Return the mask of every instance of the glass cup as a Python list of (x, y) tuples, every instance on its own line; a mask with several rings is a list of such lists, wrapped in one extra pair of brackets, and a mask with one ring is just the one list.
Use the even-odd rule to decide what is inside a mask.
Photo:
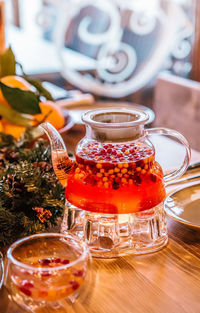
[(45, 233), (26, 237), (12, 244), (7, 253), (8, 262), (5, 280), (6, 286), (14, 301), (23, 308), (31, 312), (40, 312), (40, 309), (47, 308), (52, 312), (65, 312), (66, 307), (75, 301), (76, 298), (84, 288), (83, 284), (86, 277), (88, 260), (90, 259), (86, 244), (74, 236), (51, 233)]

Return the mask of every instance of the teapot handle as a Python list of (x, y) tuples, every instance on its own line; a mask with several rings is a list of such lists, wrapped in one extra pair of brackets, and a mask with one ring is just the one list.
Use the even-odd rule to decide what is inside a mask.
[(165, 183), (176, 179), (184, 174), (187, 169), (188, 166), (190, 161), (191, 153), (190, 147), (188, 142), (184, 136), (178, 132), (174, 130), (166, 128), (161, 128), (157, 127), (155, 128), (151, 128), (146, 130), (147, 134), (150, 135), (161, 135), (173, 137), (181, 143), (185, 148), (185, 157), (183, 162), (179, 169), (177, 169), (173, 171), (168, 174), (164, 175), (164, 179)]

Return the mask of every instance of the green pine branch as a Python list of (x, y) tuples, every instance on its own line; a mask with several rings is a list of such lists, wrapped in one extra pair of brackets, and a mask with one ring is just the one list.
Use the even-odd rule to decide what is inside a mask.
[[(51, 156), (50, 149), (47, 144), (43, 139), (38, 140), (33, 147), (28, 133), (25, 134), (24, 139), (17, 141), (11, 136), (0, 133), (0, 230), (0, 245), (8, 245), (17, 239), (16, 236), (21, 237), (36, 233), (47, 231), (52, 226), (57, 225), (58, 221), (63, 216), (65, 200), (64, 193), (64, 189), (58, 181), (53, 169), (51, 162)], [(37, 215), (36, 206), (51, 213), (51, 216), (42, 222)]]

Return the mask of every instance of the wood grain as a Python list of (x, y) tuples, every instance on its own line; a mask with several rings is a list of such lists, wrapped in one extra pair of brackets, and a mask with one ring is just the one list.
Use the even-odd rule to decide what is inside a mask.
[[(200, 313), (200, 232), (188, 228), (168, 218), (169, 243), (164, 249), (156, 253), (142, 256), (134, 256), (132, 255), (109, 260), (103, 260), (93, 259), (88, 280), (85, 286), (84, 293), (70, 308), (66, 308), (66, 312), (73, 313), (178, 313)], [(5, 289), (0, 290), (0, 313), (22, 313), (24, 311), (18, 307), (13, 302), (9, 300)], [(83, 134), (83, 129), (79, 128), (75, 128), (65, 136), (65, 141), (67, 141), (69, 150), (74, 150), (74, 145)], [(196, 153), (192, 161), (199, 160), (200, 153)], [(48, 309), (39, 313), (52, 313)], [(58, 309), (56, 313), (65, 313)]]

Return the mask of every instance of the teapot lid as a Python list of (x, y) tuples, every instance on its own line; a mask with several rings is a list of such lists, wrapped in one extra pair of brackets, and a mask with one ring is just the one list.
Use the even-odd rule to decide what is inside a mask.
[(119, 108), (112, 107), (112, 108), (101, 109), (97, 109), (89, 111), (82, 115), (82, 119), (85, 124), (90, 127), (88, 131), (91, 138), (103, 141), (127, 141), (136, 139), (142, 136), (144, 132), (144, 125), (149, 119), (149, 115), (145, 112), (139, 109)]
[(149, 115), (145, 111), (137, 109), (123, 108), (113, 107), (111, 108), (106, 108), (90, 110), (83, 114), (82, 119), (84, 123), (100, 127), (105, 127), (105, 126), (110, 128), (115, 127), (113, 128), (120, 127), (125, 127), (138, 125), (145, 124), (149, 119)]

